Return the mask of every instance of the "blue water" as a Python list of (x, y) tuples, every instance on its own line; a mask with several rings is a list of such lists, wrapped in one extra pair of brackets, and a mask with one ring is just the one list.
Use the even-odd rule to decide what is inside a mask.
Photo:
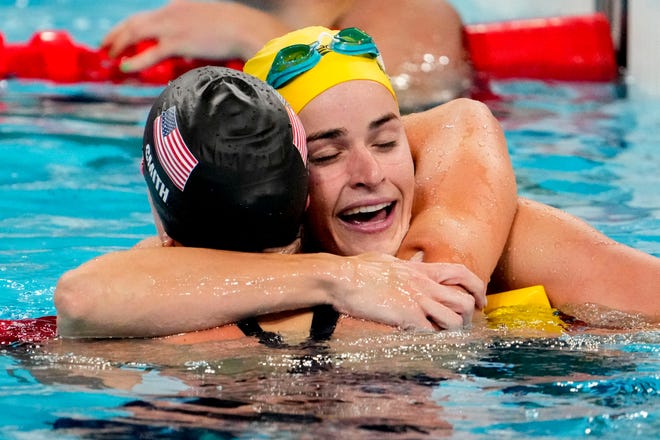
[[(660, 331), (656, 326), (614, 330), (577, 327), (560, 336), (536, 334), (477, 325), (465, 331), (422, 335), (409, 333), (335, 341), (317, 348), (276, 350), (248, 345), (245, 340), (174, 347), (157, 341), (56, 341), (40, 346), (5, 348), (0, 354), (0, 438), (310, 438), (442, 438), (471, 439), (510, 438), (660, 438)], [(128, 248), (154, 231), (142, 179), (138, 171), (143, 121), (157, 88), (99, 85), (54, 86), (48, 83), (11, 81), (0, 84), (0, 319), (53, 315), (52, 293), (60, 273), (105, 252)], [(660, 139), (660, 100), (634, 93), (633, 89), (607, 84), (552, 84), (530, 81), (494, 82), (495, 97), (487, 102), (504, 126), (522, 195), (565, 209), (585, 219), (611, 237), (660, 257)], [(78, 0), (16, 2), (0, 8), (5, 36), (21, 42), (31, 35), (30, 25), (47, 23), (72, 30), (76, 39), (94, 45), (113, 22), (138, 7), (127, 0), (104, 5)], [(142, 1), (141, 8), (163, 3)]]
[(657, 134), (660, 127), (660, 99), (637, 94), (634, 89), (600, 84), (545, 84), (537, 82), (512, 81), (495, 84), (496, 91), (503, 94), (503, 100), (487, 102), (503, 123), (519, 185), (520, 194), (564, 209), (586, 220), (611, 237), (656, 256), (660, 256), (660, 163)]
[(59, 29), (67, 30), (75, 41), (93, 47), (97, 47), (106, 33), (117, 23), (122, 19), (137, 11), (156, 8), (166, 4), (168, 0), (118, 0), (111, 2), (93, 2), (89, 0), (3, 0), (0, 4), (0, 15), (2, 19), (0, 30), (4, 35), (6, 41), (13, 42), (26, 42), (35, 31)]

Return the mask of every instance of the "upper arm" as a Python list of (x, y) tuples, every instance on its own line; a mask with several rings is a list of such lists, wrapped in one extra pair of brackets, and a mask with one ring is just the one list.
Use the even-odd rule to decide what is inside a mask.
[(408, 258), (422, 250), (426, 261), (450, 261), (464, 264), (487, 282), (503, 250), (517, 207), (516, 183), (502, 130), (497, 121), (485, 105), (468, 99), (459, 99), (422, 113), (406, 116), (404, 120), (416, 167), (416, 186), (411, 227), (398, 255), (403, 258)]

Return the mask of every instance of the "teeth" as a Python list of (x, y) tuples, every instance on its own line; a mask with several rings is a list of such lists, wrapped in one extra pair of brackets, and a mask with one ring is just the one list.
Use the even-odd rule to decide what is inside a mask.
[(381, 204), (359, 207), (348, 210), (341, 214), (347, 216), (351, 215), (369, 213), (375, 212), (388, 207), (391, 203), (381, 203)]

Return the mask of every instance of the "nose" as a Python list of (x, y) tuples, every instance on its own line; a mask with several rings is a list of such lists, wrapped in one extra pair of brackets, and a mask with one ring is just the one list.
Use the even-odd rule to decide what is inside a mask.
[(349, 165), (350, 180), (351, 186), (362, 186), (373, 187), (384, 181), (384, 175), (382, 166), (374, 152), (365, 146), (361, 146), (354, 149), (351, 155)]

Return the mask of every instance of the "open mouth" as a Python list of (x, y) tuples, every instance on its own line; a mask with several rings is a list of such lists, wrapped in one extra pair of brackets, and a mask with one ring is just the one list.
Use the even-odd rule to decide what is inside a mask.
[(383, 203), (369, 206), (365, 206), (349, 209), (339, 214), (339, 218), (346, 223), (355, 224), (361, 224), (371, 222), (383, 221), (390, 215), (396, 203), (397, 202), (391, 202), (389, 203)]

